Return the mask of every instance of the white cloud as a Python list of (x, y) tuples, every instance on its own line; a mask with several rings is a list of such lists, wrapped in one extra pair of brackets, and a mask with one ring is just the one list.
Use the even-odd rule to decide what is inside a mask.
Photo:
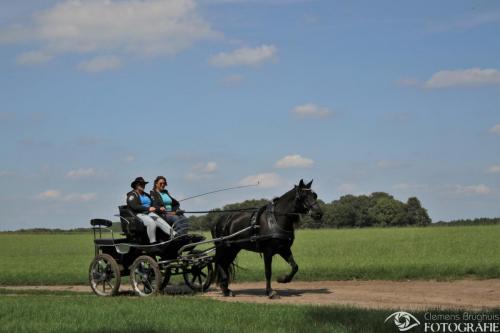
[(64, 194), (59, 190), (47, 190), (37, 195), (37, 198), (41, 200), (54, 200), (68, 202), (86, 202), (96, 199), (96, 193), (76, 193)]
[(242, 66), (240, 65), (253, 66), (259, 65), (265, 62), (271, 60), (275, 58), (277, 52), (277, 48), (272, 45), (264, 45), (266, 44), (253, 48), (246, 47), (240, 48), (228, 53), (224, 52), (218, 54), (213, 56), (209, 62), (214, 66), (221, 67)]
[(61, 192), (58, 190), (47, 190), (37, 195), (37, 198), (42, 199), (57, 199), (61, 197)]
[(200, 164), (196, 169), (203, 173), (212, 173), (216, 171), (217, 170), (217, 166), (216, 162), (215, 162), (211, 161), (213, 162), (208, 162), (205, 164)]
[(113, 56), (99, 56), (90, 60), (82, 62), (78, 66), (78, 68), (84, 71), (91, 72), (99, 72), (109, 70), (113, 70), (118, 68), (122, 65), (120, 58)]
[(74, 202), (87, 202), (95, 199), (97, 195), (95, 194), (97, 193), (81, 193), (83, 194), (77, 193), (66, 194), (62, 199), (63, 201)]
[(41, 51), (29, 51), (31, 52), (27, 52), (19, 54), (16, 58), (16, 63), (23, 65), (33, 65), (45, 63), (51, 60), (52, 58), (53, 57)]
[(470, 186), (455, 185), (453, 188), (453, 193), (458, 194), (466, 194), (481, 195), (490, 194), (492, 191), (489, 187), (483, 184), (479, 184), (477, 185), (468, 185)]
[(301, 155), (297, 154), (293, 155), (288, 155), (279, 160), (275, 163), (275, 167), (278, 168), (304, 168), (311, 167), (314, 163), (315, 162), (311, 159), (302, 157)]
[(95, 169), (91, 168), (86, 168), (88, 169), (82, 168), (78, 168), (80, 169), (71, 170), (66, 173), (65, 177), (69, 179), (75, 179), (92, 177), (96, 176), (97, 173)]
[(191, 168), (191, 171), (187, 174), (185, 178), (190, 181), (194, 180), (210, 178), (218, 169), (217, 163), (212, 161), (204, 163), (200, 163)]
[(68, 53), (115, 53), (142, 56), (158, 56), (175, 54), (190, 46), (198, 40), (209, 39), (219, 36), (201, 16), (197, 8), (196, 0), (141, 0), (66, 0), (33, 15), (33, 21), (23, 27), (17, 26), (0, 30), (0, 43), (13, 43), (34, 42), (40, 45), (40, 49), (18, 56), (18, 63), (29, 63), (45, 61), (56, 55)]
[(312, 103), (311, 103), (300, 105), (293, 108), (292, 112), (297, 116), (301, 118), (323, 118), (328, 116), (332, 113), (331, 112), (327, 107), (322, 107)]
[(267, 5), (285, 5), (315, 1), (313, 0), (200, 0), (201, 3), (204, 3), (212, 5), (215, 4), (247, 4), (247, 3)]
[(431, 78), (424, 83), (424, 87), (432, 89), (435, 88), (444, 88), (456, 86), (472, 86), (477, 85), (500, 84), (500, 71), (495, 69), (469, 68), (471, 69), (444, 70), (433, 74)]
[(240, 180), (238, 184), (241, 185), (253, 185), (259, 183), (259, 187), (268, 188), (277, 187), (285, 184), (285, 182), (278, 174), (274, 173), (258, 173), (260, 174), (252, 175), (248, 176)]
[(488, 173), (500, 173), (500, 165), (493, 165), (488, 168)]
[(491, 128), (490, 131), (491, 133), (500, 134), (500, 124), (497, 124)]

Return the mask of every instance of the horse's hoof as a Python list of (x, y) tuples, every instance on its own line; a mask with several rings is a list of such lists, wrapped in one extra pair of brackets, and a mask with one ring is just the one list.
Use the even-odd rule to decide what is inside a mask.
[(281, 276), (283, 277), (279, 277), (277, 280), (278, 283), (287, 283), (291, 282), (291, 279), (286, 276)]
[(272, 292), (268, 294), (269, 299), (280, 299), (280, 297), (278, 293), (277, 292), (273, 290)]
[(226, 297), (235, 297), (235, 295), (233, 291), (228, 289), (228, 290), (223, 291), (223, 296)]

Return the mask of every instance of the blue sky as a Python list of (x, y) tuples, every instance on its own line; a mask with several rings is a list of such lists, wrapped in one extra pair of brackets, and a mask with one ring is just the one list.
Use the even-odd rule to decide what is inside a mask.
[(244, 199), (279, 196), (300, 179), (314, 179), (314, 188), (327, 203), (347, 193), (358, 194), (384, 190), (404, 201), (411, 196), (418, 196), (434, 220), (500, 215), (500, 3), (490, 1), (359, 2), (308, 0), (80, 0), (25, 0), (0, 3), (0, 157), (0, 231), (34, 227), (86, 227), (91, 217), (111, 218), (122, 201), (132, 179), (140, 175), (151, 181), (156, 175), (166, 175), (171, 192), (179, 198), (222, 187), (261, 182), (259, 187), (218, 194), (184, 202), (184, 209), (208, 209)]

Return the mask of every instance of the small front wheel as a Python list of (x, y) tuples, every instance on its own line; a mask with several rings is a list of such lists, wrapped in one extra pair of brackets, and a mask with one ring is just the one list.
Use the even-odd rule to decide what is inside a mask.
[(213, 269), (211, 261), (206, 263), (196, 264), (184, 269), (183, 273), (183, 277), (186, 284), (194, 291), (199, 292), (203, 292), (207, 291), (210, 286), (212, 281)]
[(113, 296), (117, 295), (120, 286), (121, 278), (119, 266), (114, 258), (107, 254), (98, 254), (92, 261), (89, 267), (89, 281), (91, 288), (96, 295), (101, 296)]
[(158, 294), (161, 288), (161, 284), (163, 279), (159, 267), (157, 263), (153, 258), (149, 256), (144, 255), (137, 258), (132, 265), (130, 271), (130, 278), (133, 290), (137, 295), (142, 296), (149, 296)]

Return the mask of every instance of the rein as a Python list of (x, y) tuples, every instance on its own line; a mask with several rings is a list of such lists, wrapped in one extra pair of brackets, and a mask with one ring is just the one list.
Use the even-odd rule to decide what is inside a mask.
[(200, 214), (219, 213), (239, 212), (254, 211), (260, 209), (258, 208), (244, 208), (240, 209), (236, 209), (220, 210), (214, 210), (194, 211), (184, 211), (184, 213), (193, 214)]

